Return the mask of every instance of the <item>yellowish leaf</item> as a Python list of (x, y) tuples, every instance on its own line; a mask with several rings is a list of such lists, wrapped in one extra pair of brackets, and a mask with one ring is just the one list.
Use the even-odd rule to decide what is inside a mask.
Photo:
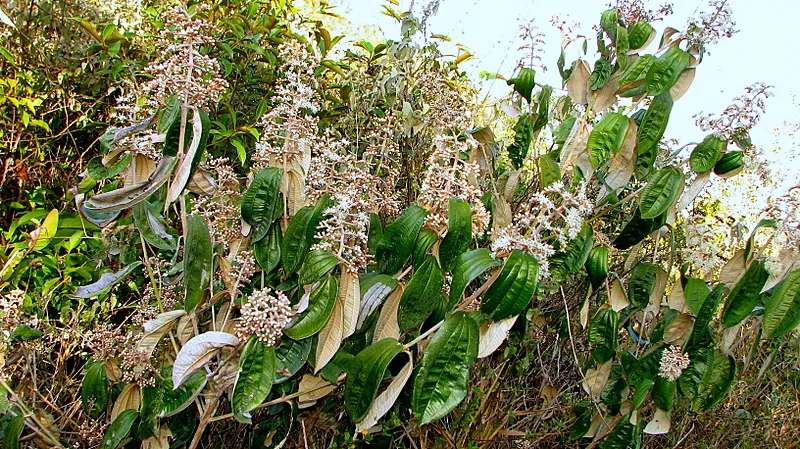
[(156, 435), (150, 437), (142, 441), (141, 449), (169, 449), (169, 442), (174, 437), (167, 425), (163, 425), (159, 430)]
[(329, 382), (322, 377), (306, 374), (301, 379), (298, 389), (299, 396), (298, 399), (299, 402), (309, 402), (318, 400), (326, 396), (337, 388), (337, 385)]
[(138, 411), (140, 409), (141, 401), (141, 393), (139, 385), (136, 383), (132, 383), (125, 386), (115, 402), (112, 409), (110, 420), (112, 423), (124, 410), (134, 410)]
[(610, 360), (594, 368), (587, 370), (582, 385), (584, 389), (593, 399), (597, 399), (607, 384), (611, 373), (613, 362)]
[(663, 338), (664, 342), (667, 343), (678, 346), (683, 346), (691, 334), (694, 324), (694, 319), (690, 315), (683, 313), (679, 313), (670, 324), (665, 327)]
[(318, 342), (316, 352), (316, 360), (315, 373), (318, 373), (333, 357), (340, 347), (343, 339), (344, 330), (343, 303), (337, 299), (330, 317), (328, 321), (318, 334)]
[(644, 433), (652, 435), (661, 435), (669, 432), (671, 425), (671, 421), (669, 413), (659, 408), (657, 409), (652, 420), (644, 427)]
[(373, 342), (379, 341), (385, 338), (390, 338), (399, 339), (400, 335), (400, 331), (398, 321), (398, 307), (403, 294), (404, 288), (403, 284), (398, 284), (394, 291), (389, 295), (383, 305), (375, 327)]
[(611, 282), (609, 294), (609, 303), (613, 311), (618, 312), (626, 308), (630, 304), (628, 300), (624, 289), (620, 280), (614, 277)]
[(573, 102), (584, 105), (588, 104), (590, 92), (589, 85), (590, 71), (587, 61), (579, 60), (576, 64), (570, 77), (567, 82), (567, 87), (568, 93)]
[(346, 270), (342, 270), (337, 301), (342, 302), (343, 320), (343, 330), (342, 339), (346, 338), (353, 334), (356, 330), (359, 317), (361, 297), (360, 296), (360, 285), (358, 277), (350, 273)]

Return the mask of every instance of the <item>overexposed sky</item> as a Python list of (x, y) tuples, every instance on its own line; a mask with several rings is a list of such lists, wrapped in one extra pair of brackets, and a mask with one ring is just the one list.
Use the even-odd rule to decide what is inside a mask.
[[(800, 177), (800, 157), (789, 161), (788, 154), (800, 154), (799, 137), (775, 132), (776, 128), (786, 130), (785, 122), (800, 123), (800, 87), (797, 83), (800, 60), (796, 55), (795, 33), (800, 12), (800, 4), (794, 0), (729, 0), (738, 33), (709, 48), (710, 53), (698, 68), (696, 77), (687, 95), (676, 102), (665, 138), (678, 138), (681, 144), (701, 141), (705, 133), (695, 126), (694, 115), (701, 112), (718, 114), (749, 86), (758, 81), (773, 85), (774, 96), (767, 101), (767, 111), (761, 122), (752, 132), (753, 141), (768, 152), (780, 146), (784, 151), (771, 157), (781, 160), (779, 167), (793, 177)], [(550, 18), (557, 15), (571, 23), (576, 21), (584, 35), (593, 36), (592, 25), (597, 24), (609, 1), (603, 0), (441, 0), (438, 11), (427, 23), (428, 34), (443, 34), (466, 46), (475, 57), (461, 66), (475, 81), (481, 71), (494, 72), (510, 77), (520, 57), (519, 24), (534, 18), (545, 39), (544, 65), (550, 69), (546, 72), (537, 71), (537, 82), (559, 87), (561, 82), (556, 66), (561, 40), (558, 31), (550, 25)], [(399, 39), (399, 23), (380, 13), (384, 0), (330, 0), (331, 5), (338, 5), (339, 12), (356, 25), (370, 27), (377, 35), (387, 39)], [(644, 51), (655, 52), (662, 28), (667, 25), (680, 29), (684, 28), (689, 18), (708, 8), (708, 0), (674, 0), (674, 14), (654, 24), (659, 33), (657, 39)], [(484, 87), (492, 96), (501, 97), (509, 91), (503, 80), (484, 83)], [(573, 45), (567, 53), (567, 66), (580, 56), (578, 45)], [(594, 64), (594, 39), (590, 38), (588, 62)], [(415, 11), (428, 4), (429, 0), (416, 0)], [(401, 10), (406, 10), (412, 1), (401, 0)], [(653, 9), (664, 1), (649, 1)]]

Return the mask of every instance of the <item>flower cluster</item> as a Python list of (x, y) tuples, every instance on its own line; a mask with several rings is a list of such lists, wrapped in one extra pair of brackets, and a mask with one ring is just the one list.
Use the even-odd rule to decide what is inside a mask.
[(355, 275), (364, 270), (372, 257), (367, 253), (368, 234), (370, 218), (368, 214), (369, 202), (356, 195), (349, 193), (339, 193), (332, 196), (336, 205), (325, 210), (326, 219), (319, 223), (316, 236), (320, 241), (311, 249), (327, 251), (338, 256), (342, 261), (345, 270)]
[(94, 10), (109, 18), (123, 30), (128, 31), (136, 30), (142, 22), (143, 4), (143, 0), (86, 0), (87, 6), (91, 6)]
[(421, 99), (428, 108), (426, 115), (428, 125), (439, 130), (466, 130), (472, 125), (472, 113), (468, 103), (458, 90), (450, 86), (441, 73), (431, 72), (422, 76), (418, 82)]
[(428, 161), (428, 165), (418, 201), (421, 206), (430, 212), (426, 220), (426, 225), (435, 231), (441, 233), (447, 228), (449, 212), (449, 203), (450, 197), (456, 197), (470, 204), (472, 211), (473, 233), (482, 234), (489, 224), (489, 214), (481, 200), (483, 193), (475, 184), (480, 172), (478, 163), (466, 161), (460, 156), (464, 154), (469, 154), (476, 144), (473, 140), (460, 141), (457, 137), (441, 135), (435, 138), (435, 148)]
[(17, 289), (15, 289), (6, 294), (0, 295), (0, 331), (6, 338), (21, 322), (21, 308), (24, 298), (24, 291)]
[(701, 277), (707, 277), (711, 275), (724, 264), (730, 254), (730, 245), (726, 245), (729, 234), (729, 228), (725, 222), (716, 217), (707, 217), (700, 215), (688, 219), (682, 226), (686, 241), (682, 253), (685, 262), (689, 264)]
[(615, 7), (620, 18), (625, 22), (627, 26), (631, 26), (640, 21), (652, 22), (662, 20), (667, 16), (673, 14), (673, 6), (667, 2), (655, 10), (647, 8), (643, 0), (617, 0), (615, 5), (609, 5), (609, 7)]
[(680, 347), (672, 345), (664, 349), (659, 366), (659, 376), (673, 382), (678, 379), (683, 371), (689, 366), (690, 362), (689, 356), (687, 354), (683, 354)]
[(161, 14), (165, 25), (161, 35), (157, 41), (157, 45), (160, 49), (161, 58), (156, 62), (149, 64), (144, 70), (153, 76), (142, 88), (142, 95), (148, 97), (148, 103), (158, 105), (162, 104), (170, 95), (174, 94), (183, 99), (188, 105), (199, 106), (214, 104), (218, 101), (220, 94), (228, 88), (227, 82), (220, 77), (220, 66), (216, 59), (200, 54), (198, 46), (213, 42), (211, 35), (218, 29), (209, 22), (192, 17), (184, 6), (175, 6)]
[(215, 241), (228, 244), (241, 237), (241, 214), (240, 209), (237, 205), (241, 197), (240, 185), (239, 181), (227, 158), (214, 158), (209, 160), (202, 166), (204, 170), (213, 171), (216, 175), (215, 184), (215, 191), (211, 194), (199, 194), (193, 206), (197, 213), (205, 218), (214, 237)]
[(768, 205), (762, 214), (778, 222), (776, 232), (770, 240), (771, 245), (773, 250), (770, 256), (775, 257), (780, 253), (784, 251), (792, 251), (796, 256), (800, 250), (800, 184), (789, 189), (786, 195), (776, 198), (772, 198), (768, 199)]
[(83, 335), (83, 343), (92, 353), (94, 360), (98, 363), (104, 363), (112, 361), (120, 357), (126, 347), (129, 346), (130, 338), (120, 327), (114, 327), (105, 323), (101, 323), (93, 330)]
[(561, 182), (556, 182), (536, 194), (514, 214), (513, 223), (499, 230), (492, 245), (493, 252), (500, 257), (516, 249), (526, 252), (536, 258), (540, 266), (540, 276), (544, 278), (549, 275), (549, 258), (554, 254), (555, 250), (551, 242), (555, 239), (562, 248), (578, 235), (583, 225), (585, 217), (591, 213), (592, 205), (586, 195), (586, 184), (579, 184), (574, 193), (568, 191)]
[(696, 123), (701, 130), (717, 133), (729, 140), (735, 137), (744, 135), (756, 125), (765, 111), (765, 100), (773, 95), (770, 89), (774, 87), (760, 82), (747, 87), (743, 95), (734, 98), (733, 103), (729, 106), (718, 116), (713, 114), (695, 115)]
[(280, 69), (283, 75), (275, 88), (275, 95), (271, 98), (275, 106), (260, 119), (259, 124), (263, 129), (252, 159), (256, 169), (272, 166), (281, 167), (293, 167), (298, 161), (301, 165), (309, 157), (318, 129), (318, 121), (314, 114), (320, 109), (320, 99), (315, 89), (316, 81), (314, 77), (315, 59), (302, 44), (294, 40), (286, 40), (279, 48), (279, 56), (283, 62)]
[(728, 4), (729, 0), (711, 0), (707, 5), (711, 8), (711, 12), (704, 12), (700, 14), (695, 18), (691, 18), (684, 36), (689, 46), (703, 48), (716, 43), (723, 38), (729, 38), (739, 31), (735, 28), (736, 24), (732, 19), (732, 12)]
[(121, 360), (120, 367), (122, 371), (122, 379), (126, 382), (139, 384), (140, 387), (151, 387), (155, 386), (155, 382), (158, 371), (155, 367), (155, 360), (149, 352), (133, 347), (129, 347), (120, 354)]
[(241, 317), (237, 323), (235, 333), (241, 339), (245, 340), (254, 335), (261, 341), (271, 346), (275, 346), (279, 340), (284, 327), (288, 324), (293, 314), (289, 300), (284, 293), (277, 291), (273, 293), (268, 287), (254, 292), (248, 297), (248, 302), (241, 307)]
[(524, 67), (540, 69), (543, 73), (548, 69), (543, 63), (542, 57), (544, 53), (543, 47), (545, 43), (544, 38), (545, 36), (534, 23), (535, 19), (520, 23), (520, 32), (519, 37), (524, 43), (518, 50), (522, 52), (524, 56), (520, 60), (517, 65), (520, 68)]

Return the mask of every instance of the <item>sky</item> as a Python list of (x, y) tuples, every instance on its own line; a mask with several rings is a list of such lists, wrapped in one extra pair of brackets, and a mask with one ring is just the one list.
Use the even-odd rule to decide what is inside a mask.
[[(767, 100), (766, 113), (751, 133), (754, 143), (763, 149), (776, 168), (796, 184), (800, 176), (800, 156), (791, 159), (791, 155), (800, 153), (800, 137), (789, 133), (792, 124), (800, 124), (800, 87), (797, 83), (800, 61), (792, 48), (800, 10), (800, 3), (793, 0), (729, 0), (738, 33), (710, 47), (709, 53), (698, 68), (696, 77), (688, 93), (675, 104), (665, 138), (678, 138), (681, 144), (701, 141), (706, 133), (696, 127), (693, 116), (699, 113), (719, 113), (750, 85), (761, 82), (772, 85), (774, 96)], [(555, 64), (562, 40), (557, 30), (549, 24), (551, 17), (558, 15), (567, 22), (580, 24), (580, 30), (588, 36), (592, 35), (592, 25), (597, 23), (610, 0), (441, 0), (438, 11), (427, 23), (428, 34), (443, 34), (468, 48), (475, 57), (460, 66), (476, 81), (481, 70), (511, 77), (520, 55), (519, 24), (532, 18), (545, 36), (544, 65), (550, 68), (547, 72), (537, 71), (537, 82), (557, 86), (562, 84)], [(396, 21), (380, 13), (384, 0), (329, 0), (330, 5), (338, 5), (338, 11), (356, 26), (367, 27), (371, 34), (388, 39), (399, 39), (399, 26)], [(646, 51), (655, 53), (662, 29), (667, 25), (682, 29), (690, 18), (707, 8), (708, 0), (673, 0), (674, 14), (655, 24), (659, 34)], [(483, 87), (493, 98), (507, 95), (508, 88), (503, 80), (484, 83)], [(567, 65), (580, 56), (578, 46), (573, 45), (572, 51), (567, 53)], [(416, 0), (415, 11), (420, 11), (430, 0)], [(591, 65), (596, 57), (590, 53), (595, 39), (590, 39), (588, 60)], [(399, 10), (406, 11), (412, 1), (401, 0)], [(649, 1), (647, 5), (654, 10), (662, 1)]]

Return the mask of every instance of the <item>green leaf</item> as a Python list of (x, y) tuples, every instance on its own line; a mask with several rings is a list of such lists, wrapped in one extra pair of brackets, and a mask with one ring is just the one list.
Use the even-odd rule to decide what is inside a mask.
[(642, 218), (647, 219), (655, 218), (666, 212), (669, 208), (676, 200), (681, 191), (684, 186), (684, 177), (681, 171), (673, 167), (665, 167), (654, 174), (648, 182), (640, 195), (639, 206)]
[(239, 361), (239, 372), (234, 385), (231, 403), (232, 412), (236, 415), (244, 415), (265, 401), (271, 390), (275, 375), (276, 359), (274, 349), (253, 335), (247, 342), (242, 350)]
[(266, 235), (272, 222), (278, 202), (277, 200), (280, 194), (280, 185), (283, 173), (280, 168), (270, 167), (255, 172), (253, 180), (242, 198), (241, 205), (241, 214), (243, 219), (253, 227), (252, 241), (259, 241)]
[(398, 310), (398, 323), (401, 331), (418, 327), (426, 320), (439, 304), (441, 300), (441, 289), (444, 281), (442, 272), (433, 256), (427, 256), (424, 263), (414, 271), (413, 275), (403, 293)]
[(210, 283), (213, 271), (211, 238), (205, 218), (196, 214), (189, 214), (188, 221), (184, 254), (184, 287), (185, 291), (184, 308), (187, 312), (191, 312), (201, 302)]
[(355, 358), (346, 379), (344, 394), (345, 407), (354, 422), (360, 422), (365, 418), (377, 394), (379, 386), (385, 375), (387, 367), (394, 357), (403, 350), (403, 346), (396, 340), (392, 338), (385, 338), (362, 350)]
[(93, 363), (86, 372), (81, 387), (81, 399), (83, 407), (87, 414), (93, 418), (97, 418), (105, 412), (109, 398), (106, 372), (104, 364), (97, 363)]
[(689, 367), (685, 369), (678, 380), (678, 385), (683, 395), (690, 399), (695, 411), (700, 412), (708, 410), (717, 404), (726, 396), (732, 385), (736, 371), (735, 362), (732, 357), (716, 352), (711, 348), (701, 348), (688, 352), (691, 361)]
[(452, 280), (450, 288), (450, 295), (448, 307), (450, 309), (456, 306), (461, 299), (467, 286), (475, 279), (490, 268), (502, 265), (502, 262), (494, 257), (489, 249), (485, 248), (480, 248), (460, 255), (456, 262), (452, 275)]
[(601, 58), (595, 62), (594, 69), (590, 75), (589, 82), (589, 86), (591, 90), (598, 90), (605, 86), (609, 79), (613, 71), (613, 67), (608, 60)]
[(656, 34), (655, 30), (646, 20), (641, 20), (630, 28), (628, 35), (629, 37), (629, 45), (631, 50), (638, 50), (642, 49), (650, 43)]
[(530, 104), (532, 91), (535, 86), (535, 79), (536, 71), (530, 68), (521, 68), (516, 77), (507, 80), (507, 84), (513, 87), (516, 92), (518, 92)]
[(137, 261), (116, 272), (110, 273), (103, 273), (97, 281), (88, 285), (78, 287), (73, 295), (76, 298), (86, 299), (107, 294), (112, 288), (116, 284), (141, 265), (141, 261)]
[(763, 320), (763, 324), (766, 335), (771, 338), (782, 336), (795, 328), (800, 322), (800, 269), (796, 269), (788, 274), (775, 288), (770, 299), (767, 303)]
[(272, 223), (266, 236), (253, 244), (253, 250), (255, 258), (262, 270), (266, 273), (272, 272), (281, 263), (281, 250), (283, 238), (281, 229), (279, 223)]
[(539, 265), (534, 257), (515, 249), (506, 262), (500, 274), (483, 295), (483, 300), (481, 306), (481, 311), (489, 316), (492, 321), (499, 321), (519, 314), (529, 305), (535, 294), (538, 279)]
[(416, 239), (412, 255), (412, 262), (414, 267), (417, 267), (424, 262), (428, 251), (435, 242), (439, 239), (439, 235), (434, 231), (430, 229), (423, 229), (418, 235)]
[(685, 349), (688, 353), (697, 348), (704, 347), (710, 347), (714, 345), (714, 338), (709, 325), (715, 316), (725, 291), (725, 284), (718, 284), (703, 302), (699, 312), (696, 315), (694, 326), (691, 334), (685, 346)]
[(667, 126), (672, 108), (674, 102), (668, 92), (657, 96), (653, 99), (642, 120), (639, 130), (637, 145), (638, 145), (637, 154), (637, 169), (636, 174), (639, 179), (642, 179), (648, 175), (652, 169), (658, 149), (658, 145), (663, 136)]
[(659, 269), (658, 265), (646, 262), (640, 262), (632, 269), (628, 284), (629, 293), (628, 294), (628, 299), (632, 306), (636, 308), (643, 308), (648, 304), (654, 289), (656, 280), (657, 273)]
[(621, 147), (628, 129), (629, 122), (627, 117), (618, 113), (608, 113), (603, 118), (595, 127), (592, 131), (588, 139), (587, 148), (590, 153), (589, 157), (593, 167), (597, 168), (614, 154), (618, 152)]
[(612, 40), (616, 38), (616, 32), (618, 25), (619, 19), (618, 15), (617, 10), (612, 8), (607, 10), (602, 13), (600, 23), (601, 27), (608, 35)]
[(514, 128), (514, 141), (507, 149), (509, 157), (511, 160), (514, 168), (520, 168), (529, 151), (530, 146), (534, 136), (534, 121), (531, 115), (527, 113), (519, 116)]
[(612, 359), (616, 355), (619, 314), (611, 309), (600, 309), (589, 326), (588, 335), (589, 344), (596, 346), (592, 351), (592, 356), (599, 365)]
[(133, 153), (125, 153), (116, 159), (116, 160), (111, 166), (105, 166), (102, 162), (103, 156), (99, 156), (91, 159), (87, 165), (87, 169), (91, 178), (98, 181), (111, 178), (117, 175), (127, 168), (133, 159)]
[(682, 71), (688, 66), (690, 59), (689, 53), (677, 47), (670, 47), (664, 54), (659, 57), (651, 67), (646, 76), (646, 89), (647, 93), (654, 96), (669, 93), (669, 89), (673, 86), (678, 79)]
[(316, 334), (323, 328), (329, 319), (333, 311), (338, 292), (338, 284), (334, 276), (326, 276), (312, 292), (309, 297), (309, 306), (303, 313), (298, 322), (294, 324), (291, 328), (285, 330), (286, 335), (295, 340), (300, 340)]
[(165, 102), (165, 106), (160, 110), (156, 128), (159, 134), (163, 134), (167, 133), (173, 124), (178, 118), (180, 115), (182, 101), (180, 97), (175, 94), (171, 94)]
[(424, 223), (427, 211), (420, 207), (412, 205), (408, 208), (393, 222), (387, 227), (376, 250), (376, 259), (379, 272), (392, 275), (401, 270), (403, 266), (411, 255), (418, 234)]
[(290, 339), (284, 339), (281, 344), (276, 350), (276, 374), (275, 383), (284, 382), (297, 373), (306, 364), (312, 348), (311, 338), (298, 341)]
[(155, 410), (156, 415), (162, 418), (176, 415), (191, 405), (206, 385), (207, 380), (206, 373), (201, 370), (195, 372), (177, 388), (174, 388), (173, 380), (169, 373), (172, 367), (168, 366), (162, 370), (163, 378), (161, 386), (161, 392), (158, 399)]
[(655, 56), (647, 54), (639, 57), (630, 62), (625, 70), (620, 76), (616, 93), (623, 97), (632, 97), (640, 95), (645, 92), (645, 86), (646, 76), (649, 70), (655, 62), (657, 58)]
[(723, 155), (715, 165), (713, 169), (714, 173), (724, 178), (728, 178), (737, 174), (743, 169), (744, 163), (744, 151), (729, 151)]
[[(630, 40), (628, 31), (626, 27), (619, 25), (621, 26), (617, 26), (616, 37), (616, 52), (617, 62), (620, 68), (623, 69), (627, 67), (628, 63), (628, 56), (627, 54), (630, 48)], [(613, 66), (611, 71), (613, 74)]]
[(655, 379), (655, 383), (652, 392), (652, 396), (654, 401), (658, 407), (668, 412), (672, 410), (677, 382), (669, 380), (658, 375)]
[(447, 272), (451, 271), (458, 257), (468, 249), (472, 240), (472, 212), (469, 203), (455, 197), (451, 197), (449, 203), (448, 230), (439, 247), (439, 258), (443, 270)]
[(474, 319), (464, 312), (457, 312), (447, 318), (441, 328), (435, 333), (422, 358), (414, 383), (411, 402), (414, 413), (419, 419), (419, 424), (423, 425), (442, 418), (461, 402), (467, 394), (469, 368), (477, 359), (479, 335), (478, 326)]
[(638, 207), (634, 210), (634, 214), (630, 221), (628, 222), (614, 241), (614, 245), (617, 249), (626, 250), (632, 247), (640, 242), (652, 232), (662, 227), (665, 223), (667, 218), (666, 213), (653, 219), (645, 219), (641, 218), (641, 214)]
[(550, 259), (550, 272), (554, 279), (558, 281), (565, 280), (570, 276), (579, 272), (586, 262), (593, 246), (594, 232), (592, 227), (587, 223), (583, 223), (581, 230), (575, 238), (567, 244), (565, 249), (554, 254)]
[[(631, 423), (631, 414), (629, 413), (620, 418), (613, 430), (600, 442), (599, 449), (625, 449), (630, 447), (637, 448), (640, 446), (641, 438), (641, 431), (638, 427)], [(642, 421), (640, 417), (640, 422)]]
[(5, 427), (2, 441), (3, 443), (2, 447), (8, 449), (19, 449), (19, 439), (25, 426), (23, 413), (19, 415), (15, 416), (8, 421)]
[(138, 419), (139, 415), (137, 411), (129, 409), (122, 412), (111, 424), (105, 432), (100, 448), (103, 449), (114, 449), (118, 448), (129, 434), (133, 426), (134, 422)]
[(302, 264), (310, 247), (314, 244), (316, 229), (323, 216), (323, 211), (327, 208), (328, 198), (321, 198), (316, 206), (307, 206), (300, 209), (292, 218), (283, 236), (283, 245), (281, 251), (281, 256), (285, 272), (289, 274), (296, 272)]
[(31, 251), (39, 251), (45, 248), (57, 234), (59, 223), (59, 211), (53, 208), (45, 217), (39, 226), (30, 234), (31, 238)]
[(554, 151), (544, 154), (537, 159), (540, 177), (540, 180), (542, 187), (547, 187), (561, 180), (560, 166), (557, 160)]
[(167, 251), (175, 251), (177, 244), (175, 237), (167, 231), (167, 226), (162, 216), (157, 209), (157, 207), (146, 201), (144, 201), (136, 205), (132, 208), (134, 223), (136, 228), (145, 240), (148, 243), (159, 249)]
[(586, 270), (593, 290), (596, 290), (603, 284), (608, 276), (609, 247), (597, 246), (591, 250), (585, 264)]
[(702, 305), (710, 293), (711, 291), (706, 282), (701, 279), (689, 277), (686, 281), (684, 288), (684, 298), (692, 313), (696, 315), (700, 312)]
[(727, 150), (727, 141), (712, 134), (707, 136), (704, 140), (693, 149), (689, 161), (691, 169), (696, 173), (700, 174), (710, 172), (715, 166), (720, 157)]
[(321, 250), (316, 250), (308, 253), (299, 274), (299, 282), (301, 285), (310, 284), (315, 282), (323, 277), (339, 263), (339, 258), (335, 255), (329, 252)]

